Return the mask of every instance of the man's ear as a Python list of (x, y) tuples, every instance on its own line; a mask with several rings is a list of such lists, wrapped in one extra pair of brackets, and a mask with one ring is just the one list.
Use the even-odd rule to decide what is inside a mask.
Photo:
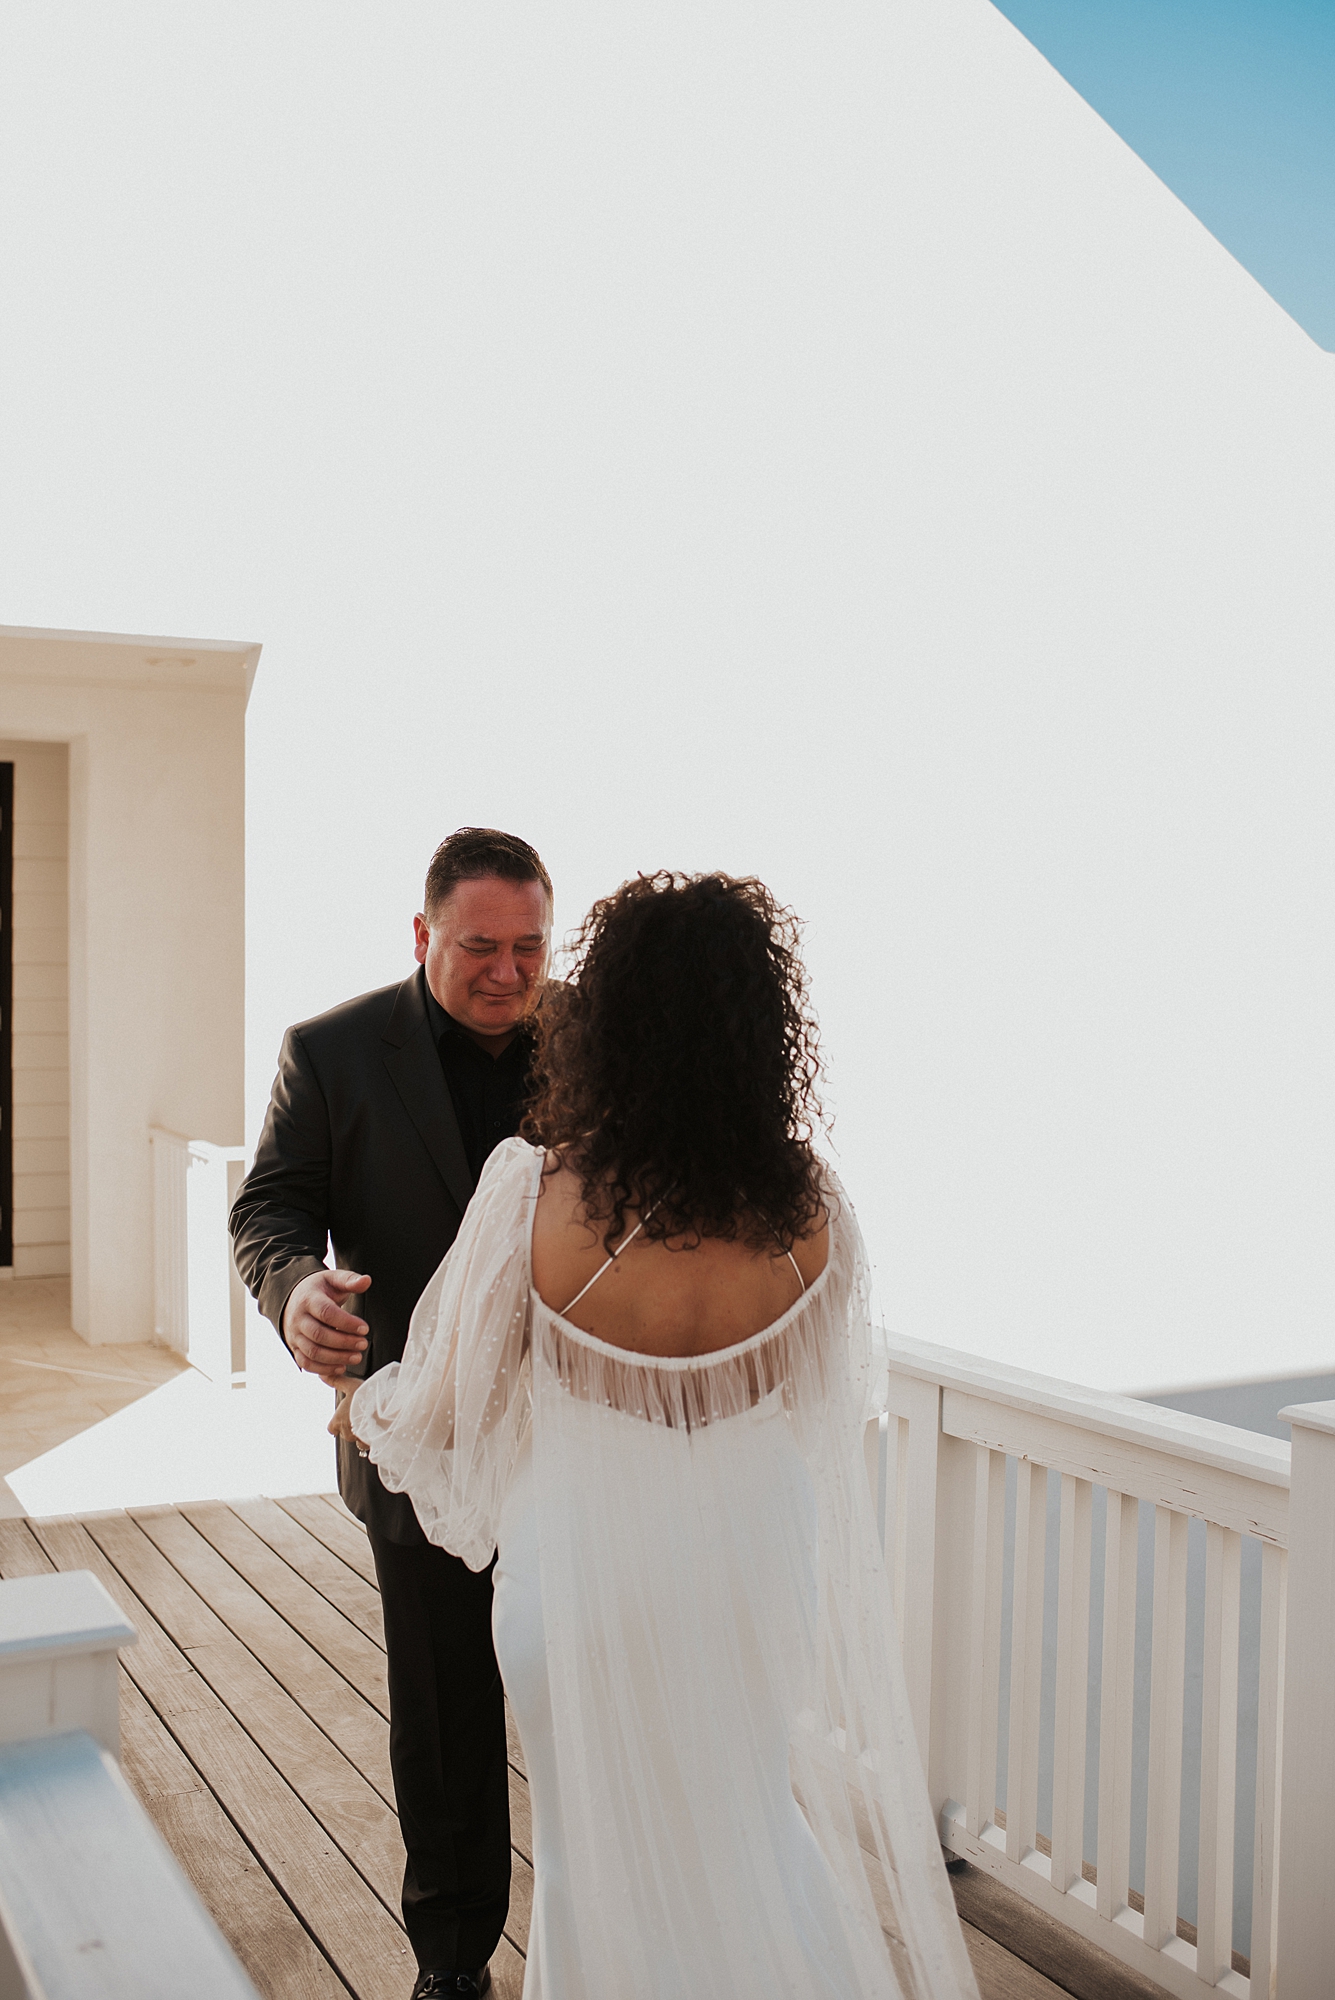
[(413, 919), (415, 946), (414, 947), (414, 957), (417, 963), (424, 965), (430, 942), (430, 930), (423, 915), (419, 913)]

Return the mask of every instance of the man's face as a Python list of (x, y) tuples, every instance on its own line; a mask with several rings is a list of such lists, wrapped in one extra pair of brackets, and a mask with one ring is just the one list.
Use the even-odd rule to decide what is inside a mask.
[(546, 970), (552, 914), (541, 882), (517, 882), (491, 876), (458, 884), (429, 923), (421, 914), (414, 918), (416, 960), (424, 965), (430, 990), (443, 1009), (480, 1041), (499, 1052), (513, 1037), (518, 1023), (529, 1008)]

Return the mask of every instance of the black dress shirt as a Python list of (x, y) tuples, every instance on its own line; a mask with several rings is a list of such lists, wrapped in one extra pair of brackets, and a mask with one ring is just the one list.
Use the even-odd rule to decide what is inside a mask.
[(428, 1017), (452, 1100), (470, 1170), (476, 1183), (491, 1152), (503, 1140), (516, 1133), (531, 1093), (530, 1065), (533, 1039), (524, 1026), (500, 1056), (490, 1056), (440, 1005), (424, 981)]

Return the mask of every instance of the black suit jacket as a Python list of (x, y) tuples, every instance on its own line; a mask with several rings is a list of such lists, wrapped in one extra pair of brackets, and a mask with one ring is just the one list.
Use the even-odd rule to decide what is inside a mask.
[[(457, 1232), (474, 1188), (451, 1099), (428, 1021), (422, 968), (402, 983), (364, 995), (288, 1030), (253, 1167), (239, 1189), (230, 1214), (236, 1266), (266, 1316), (279, 1330), (288, 1296), (301, 1279), (324, 1266), (329, 1241), (338, 1267), (369, 1274), (373, 1283), (354, 1308), (369, 1323), (367, 1374), (402, 1357), (413, 1308)], [(408, 1498), (386, 1492), (372, 1464), (341, 1439), (338, 1445), (339, 1490), (351, 1511), (387, 1538), (404, 1544), (425, 1539)]]

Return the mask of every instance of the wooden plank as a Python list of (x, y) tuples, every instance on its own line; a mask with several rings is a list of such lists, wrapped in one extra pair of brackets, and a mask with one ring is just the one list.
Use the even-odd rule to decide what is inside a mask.
[(1240, 1537), (1211, 1523), (1207, 1529), (1197, 1907), (1197, 1974), (1211, 1987), (1232, 1969), (1232, 1942), (1241, 1547)]
[[(132, 1557), (119, 1550), (123, 1566), (169, 1632), (175, 1617), (197, 1632), (199, 1612), (195, 1597), (233, 1629), (230, 1646), (218, 1640), (190, 1646), (188, 1656), (325, 1828), (394, 1912), (398, 1907), (404, 1859), (396, 1818), (381, 1804), (378, 1816), (350, 1778), (345, 1757), (304, 1713), (294, 1724), (290, 1703), (276, 1703), (264, 1676), (244, 1664), (251, 1654), (241, 1639), (281, 1652), (282, 1663), (292, 1672), (294, 1646), (305, 1645), (177, 1510), (150, 1510), (135, 1522), (180, 1578), (179, 1591), (162, 1572), (148, 1583)], [(513, 1857), (511, 1905), (505, 1932), (522, 1951), (531, 1919), (533, 1888), (527, 1784), (512, 1772), (512, 1806), (523, 1846)], [(332, 1681), (349, 1702), (359, 1699), (319, 1656), (305, 1648), (304, 1672), (298, 1683), (318, 1700)], [(364, 1718), (379, 1731), (378, 1751), (391, 1798), (387, 1724), (363, 1703)]]
[(228, 1562), (307, 1642), (388, 1720), (389, 1709), (385, 1653), (304, 1580), (225, 1504), (188, 1505), (180, 1511)]
[(264, 2000), (347, 2000), (344, 1987), (187, 1758), (123, 1669), (121, 1677), (122, 1766), (126, 1777)]
[(311, 1534), (374, 1587), (379, 1586), (368, 1536), (364, 1526), (351, 1515), (337, 1495), (280, 1498), (276, 1503)]
[(1129, 1878), (1137, 1559), (1138, 1555), (1138, 1504), (1134, 1498), (1109, 1491), (1107, 1497), (1104, 1581), (1097, 1855), (1097, 1908), (1100, 1916), (1111, 1921), (1128, 1904)]
[[(267, 1666), (270, 1658), (291, 1677), (283, 1683), (300, 1704), (323, 1703), (330, 1692), (360, 1706), (367, 1733), (374, 1732), (373, 1751), (388, 1801), (393, 1799), (388, 1749), (388, 1726), (279, 1617), (215, 1551), (179, 1512), (155, 1510), (138, 1523), (191, 1588)], [(208, 1647), (191, 1647), (189, 1657), (248, 1728), (317, 1817), (364, 1874), (365, 1851), (347, 1847), (348, 1826), (334, 1815), (346, 1804), (342, 1755), (327, 1738), (334, 1733), (332, 1721), (316, 1707), (306, 1711), (326, 1728), (306, 1745), (306, 1760), (299, 1765), (284, 1741), (271, 1742), (261, 1735), (262, 1710), (258, 1704), (238, 1707), (229, 1681), (216, 1676), (216, 1660)], [(531, 1919), (533, 1888), (531, 1825), (527, 1782), (512, 1770), (510, 1792), (513, 1856), (511, 1908), (505, 1931), (522, 1951)], [(396, 1820), (385, 1812), (379, 1867), (372, 1882), (391, 1910), (397, 1910), (404, 1858)], [(340, 1728), (335, 1740), (357, 1769), (361, 1769)], [(162, 1617), (164, 1607), (155, 1601), (152, 1608)]]
[[(145, 1520), (110, 1524), (110, 1533), (96, 1538), (164, 1628), (391, 1912), (397, 1914), (401, 1892), (403, 1852), (395, 1813), (362, 1773), (214, 1611), (211, 1598), (234, 1600), (249, 1590), (179, 1513), (166, 1511)], [(257, 1621), (267, 1612), (269, 1629), (283, 1621), (250, 1592)]]
[(63, 1570), (87, 1569), (97, 1576), (128, 1616), (138, 1635), (136, 1645), (120, 1656), (123, 1671), (134, 1665), (132, 1678), (142, 1691), (146, 1675), (162, 1685), (173, 1675), (192, 1681), (195, 1672), (178, 1648), (168, 1639), (152, 1616), (88, 1534), (84, 1523), (67, 1518), (42, 1520), (33, 1531), (55, 1568)]
[(518, 1735), (507, 1702), (505, 1710), (509, 1768), (509, 1796), (512, 1867), (511, 1903), (506, 1925), (506, 1933), (521, 1952), (526, 1952), (532, 1912), (534, 1877), (532, 1862), (533, 1850), (530, 1795), (527, 1778), (514, 1761), (518, 1746)]
[(1150, 1725), (1143, 1937), (1153, 1951), (1176, 1939), (1185, 1663), (1187, 1516), (1164, 1506), (1156, 1509), (1152, 1630)]
[(1091, 1943), (977, 1867), (967, 1864), (951, 1870), (950, 1882), (961, 1919), (993, 1940), (995, 1944), (1054, 1983), (1062, 1994), (1079, 1996), (1079, 2000), (1164, 2000), (1163, 1989)]
[(983, 1932), (964, 1922), (961, 1927), (978, 1986), (979, 2000), (1071, 2000), (1069, 1995), (1027, 1964), (1011, 1955)]
[[(346, 1775), (341, 1754), (326, 1737), (335, 1734), (334, 1718), (324, 1711), (326, 1703), (340, 1716), (349, 1704), (359, 1704), (358, 1736), (372, 1769), (363, 1769), (339, 1725), (335, 1739), (355, 1768), (384, 1785), (386, 1800), (393, 1800), (386, 1723), (286, 1624), (178, 1510), (145, 1510), (136, 1522), (185, 1583), (275, 1675), (313, 1718), (312, 1735), (299, 1762), (288, 1739), (276, 1733), (283, 1716), (266, 1717), (262, 1698), (252, 1703), (226, 1670), (219, 1675), (217, 1652), (208, 1645), (191, 1646), (189, 1656), (232, 1710), (237, 1713), (308, 1806), (364, 1874), (367, 1850), (347, 1844), (357, 1825), (349, 1822)], [(513, 1844), (512, 1897), (506, 1932), (521, 1950), (526, 1942), (532, 1907), (531, 1825), (526, 1781), (511, 1772), (511, 1799)], [(378, 1864), (369, 1878), (390, 1909), (397, 1910), (404, 1858), (395, 1819), (385, 1810), (378, 1847)], [(179, 1615), (197, 1623), (198, 1609), (186, 1601)], [(162, 1601), (151, 1607), (170, 1626)]]
[[(360, 1574), (374, 1579), (375, 1572), (364, 1527), (350, 1515), (337, 1495), (296, 1497), (258, 1505), (278, 1507), (346, 1564), (352, 1556), (361, 1558)], [(523, 1753), (516, 1726), (507, 1703), (506, 1714), (508, 1756), (512, 1773), (510, 1789), (512, 1844), (518, 1857), (532, 1863), (531, 1817)], [(242, 1503), (232, 1508), (268, 1540), (260, 1520), (248, 1510), (253, 1503)], [(282, 1553), (275, 1540), (270, 1543)], [(316, 1583), (313, 1574), (306, 1580)]]
[[(522, 2000), (525, 1968), (524, 1957), (507, 1937), (503, 1936), (490, 1962), (493, 2000)], [(406, 2000), (406, 1988), (399, 1999)]]
[[(138, 1515), (140, 1526), (199, 1597), (330, 1739), (390, 1808), (395, 1802), (389, 1755), (389, 1725), (383, 1716), (353, 1689), (215, 1549), (183, 1514), (173, 1511)], [(397, 1908), (398, 1888), (391, 1903)]]
[(534, 1889), (534, 1872), (530, 1861), (512, 1849), (511, 1860), (511, 1884), (509, 1906), (504, 1928), (505, 1934), (520, 1953), (525, 1955), (532, 1916)]
[(1082, 1880), (1088, 1688), (1092, 1491), (1088, 1482), (1063, 1473), (1061, 1480), (1053, 1795), (1050, 1880), (1061, 1894)]
[(508, 1760), (513, 1770), (526, 1777), (526, 1767), (519, 1733), (507, 1701), (505, 1712), (506, 1720)]
[(265, 1498), (231, 1503), (232, 1511), (303, 1579), (384, 1651), (385, 1647), (383, 1619), (378, 1588), (359, 1574), (274, 1501)]
[[(520, 2000), (533, 1894), (531, 1814), (521, 1746), (507, 1705), (506, 1714), (508, 1747), (512, 1862), (511, 1899), (505, 1934), (491, 1962), (494, 1989), (500, 2000)], [(377, 1573), (365, 1529), (347, 1510), (338, 1494), (286, 1497), (276, 1504), (295, 1523), (376, 1591), (376, 1625), (358, 1618), (341, 1594), (323, 1593), (383, 1646), (383, 1623), (379, 1616)], [(250, 1526), (299, 1570), (310, 1584), (321, 1591), (332, 1574), (309, 1566), (309, 1555), (292, 1543), (279, 1541), (271, 1516), (266, 1522), (248, 1505), (235, 1509)]]
[(1019, 1863), (1036, 1845), (1044, 1594), (1047, 1472), (1025, 1459), (1018, 1464), (1013, 1572), (1011, 1661), (1006, 1824), (1006, 1854), (1012, 1862)]
[(512, 1845), (517, 1853), (530, 1862), (533, 1857), (530, 1797), (527, 1780), (511, 1766), (509, 1774), (509, 1790)]
[[(49, 1556), (62, 1568), (88, 1568), (99, 1575), (140, 1631), (140, 1644), (126, 1657), (130, 1676), (218, 1800), (289, 1903), (297, 1910), (323, 1952), (360, 2000), (401, 2000), (411, 1981), (412, 1959), (403, 1931), (224, 1704), (169, 1639), (100, 1546), (132, 1543), (130, 1534), (112, 1532), (118, 1524), (102, 1518), (92, 1523), (101, 1541), (95, 1542), (81, 1523), (40, 1524), (36, 1531)], [(127, 1519), (124, 1526), (167, 1568), (138, 1528)]]
[(534, 1889), (533, 1852), (530, 1799), (527, 1779), (511, 1766), (509, 1774), (509, 1794), (512, 1859), (511, 1899), (505, 1932), (519, 1950), (526, 1953), (531, 1920)]
[(47, 1573), (55, 1569), (26, 1521), (15, 1519), (0, 1519), (0, 1578), (8, 1579)]

